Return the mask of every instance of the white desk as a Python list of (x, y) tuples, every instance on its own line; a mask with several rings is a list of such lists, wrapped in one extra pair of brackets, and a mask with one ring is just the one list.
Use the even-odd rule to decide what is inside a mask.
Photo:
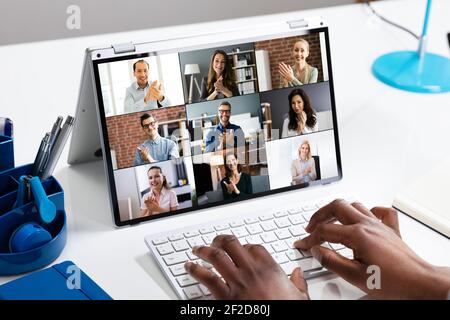
[[(225, 209), (211, 209), (121, 229), (113, 228), (102, 165), (100, 162), (69, 167), (61, 160), (55, 174), (64, 187), (69, 231), (67, 245), (57, 262), (69, 259), (74, 261), (91, 276), (115, 299), (174, 299), (176, 296), (149, 255), (143, 240), (146, 234), (204, 221), (220, 219), (230, 212), (276, 209), (277, 204), (320, 196), (324, 193), (355, 193), (369, 206), (391, 204), (394, 196), (419, 173), (450, 156), (449, 132), (450, 94), (422, 95), (403, 92), (386, 86), (375, 79), (370, 72), (371, 63), (381, 54), (389, 51), (416, 48), (416, 41), (404, 32), (397, 30), (374, 18), (362, 4), (306, 11), (304, 15), (323, 15), (329, 22), (334, 76), (344, 178), (341, 182), (323, 188), (300, 191), (244, 202)], [(32, 163), (41, 138), (59, 115), (74, 114), (77, 98), (84, 49), (89, 46), (148, 37), (149, 31), (141, 31), (91, 37), (0, 47), (0, 114), (12, 118), (15, 124), (16, 164)], [(405, 241), (420, 255), (431, 263), (450, 266), (450, 241), (411, 219), (400, 214), (401, 230)], [(425, 6), (425, 0), (400, 0), (373, 4), (381, 13), (416, 31), (420, 32)], [(450, 29), (447, 12), (450, 12), (450, 1), (436, 0), (433, 4), (429, 29), (429, 47), (433, 52), (448, 55), (449, 51), (444, 36)], [(341, 298), (359, 298), (364, 294), (333, 275), (308, 281), (312, 299)], [(2, 277), (0, 283), (13, 279)], [(285, 14), (286, 19), (292, 18), (292, 14)], [(63, 159), (67, 157), (67, 147)]]

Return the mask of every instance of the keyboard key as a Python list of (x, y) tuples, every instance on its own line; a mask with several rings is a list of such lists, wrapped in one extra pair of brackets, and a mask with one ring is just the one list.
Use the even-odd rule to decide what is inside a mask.
[(296, 250), (290, 250), (286, 252), (286, 254), (291, 261), (295, 261), (303, 258), (303, 256), (300, 251)]
[(290, 215), (298, 214), (299, 213), (303, 212), (303, 209), (299, 207), (297, 208), (292, 208), (288, 210), (287, 210)]
[(259, 224), (254, 224), (246, 226), (247, 229), (250, 234), (253, 235), (258, 234), (263, 232), (263, 230)]
[(193, 278), (193, 277), (188, 274), (184, 275), (176, 277), (176, 279), (178, 283), (181, 287), (184, 287), (190, 285), (199, 283)]
[(203, 267), (209, 269), (213, 268), (213, 265), (206, 261), (199, 259), (197, 263)]
[(281, 218), (279, 219), (275, 219), (275, 223), (278, 227), (279, 228), (283, 228), (291, 226), (291, 224), (288, 218)]
[(156, 248), (158, 251), (160, 255), (164, 255), (175, 252), (171, 244), (169, 243), (165, 243), (167, 244), (162, 244), (157, 246)]
[(241, 244), (242, 245), (248, 244), (247, 243), (247, 242), (245, 237), (240, 237), (242, 238), (238, 238), (238, 240)]
[(289, 260), (286, 255), (287, 254), (281, 253), (274, 253), (272, 256), (277, 263), (280, 264), (284, 263), (289, 261)]
[(294, 225), (296, 225), (300, 224), (304, 222), (304, 220), (301, 214), (297, 214), (293, 215), (289, 217), (289, 221)]
[(204, 246), (205, 244), (201, 237), (193, 237), (195, 238), (191, 238), (187, 240), (191, 248), (195, 247), (196, 246)]
[(250, 217), (245, 219), (244, 220), (246, 224), (252, 224), (260, 221), (256, 218), (254, 217)]
[(231, 229), (225, 229), (227, 230), (222, 230), (217, 232), (217, 235), (233, 235), (233, 231), (232, 233)]
[(184, 251), (190, 248), (187, 242), (183, 239), (184, 240), (180, 240), (172, 242), (172, 246), (174, 247), (175, 251)]
[(315, 212), (313, 211), (309, 211), (311, 212), (303, 213), (304, 220), (305, 219), (308, 223), (310, 220), (310, 219)]
[(183, 288), (183, 290), (188, 300), (189, 299), (194, 299), (199, 298), (203, 296), (202, 292), (197, 284), (189, 287)]
[(203, 294), (203, 295), (207, 296), (211, 295), (211, 293), (207, 287), (202, 284), (199, 285), (199, 286)]
[(303, 205), (302, 208), (305, 211), (314, 211), (318, 209), (318, 206), (315, 204), (305, 204), (307, 205)]
[(339, 243), (330, 243), (331, 248), (334, 250), (338, 250), (346, 248), (345, 246)]
[(302, 259), (294, 261), (290, 261), (286, 263), (281, 264), (280, 266), (287, 275), (291, 275), (293, 270), (298, 267), (300, 267), (304, 272), (307, 271), (315, 269), (322, 268), (319, 262), (316, 260), (312, 258), (305, 258), (307, 259)]
[(326, 248), (329, 249), (333, 250), (333, 249), (328, 242), (325, 242), (321, 244), (321, 246)]
[(158, 245), (163, 244), (168, 242), (167, 238), (163, 237), (159, 238), (153, 239), (153, 241), (152, 241), (154, 245)]
[(277, 228), (273, 221), (265, 221), (260, 224), (264, 231), (271, 231), (277, 229)]
[(235, 236), (239, 238), (242, 237), (244, 237), (250, 234), (248, 233), (246, 228), (244, 227), (240, 227), (232, 229), (232, 231)]
[(174, 234), (168, 237), (169, 241), (173, 241), (171, 242), (175, 241), (180, 240), (184, 238), (183, 234), (179, 233), (175, 233), (177, 234)]
[(262, 240), (266, 243), (269, 243), (277, 240), (277, 238), (274, 233), (275, 232), (269, 232), (261, 235)]
[(182, 262), (186, 262), (188, 259), (188, 258), (184, 252), (180, 252), (178, 253), (174, 253), (166, 255), (162, 257), (165, 263), (169, 266), (177, 264)]
[(294, 237), (298, 237), (302, 235), (306, 235), (306, 232), (302, 226), (298, 225), (297, 226), (293, 226), (289, 228), (289, 230)]
[(236, 220), (229, 223), (229, 224), (231, 228), (234, 228), (239, 227), (244, 225), (244, 221), (242, 220)]
[(274, 213), (274, 217), (278, 218), (287, 216), (288, 214), (288, 212), (286, 211), (281, 211)]
[(270, 244), (267, 243), (263, 243), (262, 246), (264, 246), (267, 251), (271, 254), (273, 254), (275, 252)]
[(279, 238), (278, 239), (282, 240), (286, 239), (291, 238), (291, 233), (286, 229), (281, 229), (274, 231), (275, 235)]
[(211, 245), (211, 244), (216, 236), (216, 234), (214, 233), (212, 234), (210, 234), (202, 236), (202, 238), (204, 241), (206, 245)]
[(312, 257), (312, 255), (310, 251), (308, 250), (299, 250), (302, 254), (304, 257)]
[(312, 269), (322, 268), (321, 264), (314, 258), (304, 258), (306, 259), (302, 259), (295, 262), (300, 264), (298, 265), (301, 267), (303, 271), (314, 270)]
[(249, 244), (262, 244), (263, 242), (260, 236), (258, 235), (254, 235), (250, 236), (247, 236), (246, 239)]
[(282, 252), (288, 250), (288, 246), (283, 242), (273, 242), (275, 243), (271, 243), (271, 245), (275, 252)]
[(192, 238), (190, 237), (198, 236), (199, 234), (199, 232), (194, 230), (192, 231), (190, 231), (184, 232), (184, 236), (187, 238)]
[(286, 263), (280, 264), (280, 266), (285, 273), (289, 276), (291, 275), (293, 270), (298, 267), (298, 264), (294, 262), (288, 261)]
[(353, 259), (354, 257), (353, 250), (352, 250), (348, 248), (344, 248), (344, 249), (337, 250), (336, 252), (349, 259)]
[(195, 253), (194, 255), (191, 250), (189, 250), (185, 252), (188, 256), (189, 260), (193, 261), (199, 259), (197, 255), (196, 257)]
[(229, 226), (226, 224), (218, 224), (220, 225), (216, 225), (215, 228), (214, 226), (215, 230), (220, 231), (224, 230), (229, 229)]
[(273, 215), (269, 214), (262, 214), (264, 215), (260, 215), (259, 218), (261, 221), (265, 221), (273, 219)]
[(199, 229), (199, 231), (202, 235), (207, 234), (214, 232), (214, 229), (211, 227), (203, 227)]
[(296, 249), (294, 245), (294, 242), (298, 239), (296, 238), (293, 238), (285, 240), (285, 242), (290, 249)]
[(180, 263), (182, 264), (179, 264), (169, 267), (170, 270), (173, 275), (173, 276), (177, 276), (187, 274), (186, 269), (185, 271), (184, 263)]

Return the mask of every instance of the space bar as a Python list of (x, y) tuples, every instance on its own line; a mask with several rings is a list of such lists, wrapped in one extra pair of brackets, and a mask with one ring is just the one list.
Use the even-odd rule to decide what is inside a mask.
[(293, 270), (298, 267), (300, 267), (304, 272), (322, 267), (321, 265), (316, 259), (312, 258), (306, 258), (304, 259), (295, 261), (291, 261), (286, 263), (280, 264), (280, 265), (283, 270), (287, 275), (291, 275)]

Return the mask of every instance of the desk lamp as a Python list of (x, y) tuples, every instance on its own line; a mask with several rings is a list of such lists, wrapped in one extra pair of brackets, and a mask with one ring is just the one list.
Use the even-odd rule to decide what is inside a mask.
[(408, 91), (423, 93), (437, 93), (450, 92), (450, 59), (436, 54), (426, 52), (427, 31), (432, 0), (428, 0), (427, 3), (422, 33), (419, 40), (419, 47), (417, 51), (398, 51), (385, 54), (376, 59), (372, 66), (372, 71), (376, 78), (385, 83), (396, 88)]

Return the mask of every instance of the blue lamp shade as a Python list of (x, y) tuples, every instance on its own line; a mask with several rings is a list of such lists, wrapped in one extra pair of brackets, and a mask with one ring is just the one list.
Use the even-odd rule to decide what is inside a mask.
[(421, 60), (418, 51), (399, 51), (386, 54), (381, 56), (375, 60), (372, 66), (372, 71), (375, 77), (384, 83), (399, 89), (421, 93), (437, 93), (450, 92), (450, 59), (433, 53), (426, 53)]

